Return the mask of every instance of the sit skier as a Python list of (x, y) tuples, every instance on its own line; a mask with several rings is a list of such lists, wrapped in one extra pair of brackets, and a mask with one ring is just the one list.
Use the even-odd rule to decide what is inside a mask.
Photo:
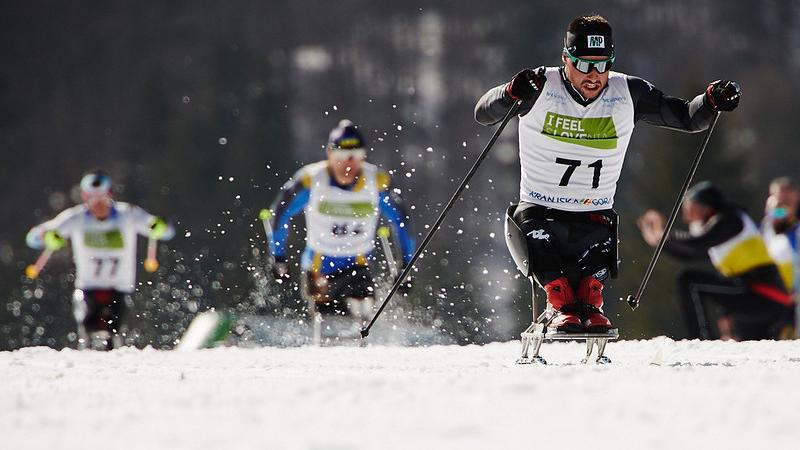
[(137, 234), (158, 240), (169, 240), (174, 234), (173, 228), (162, 219), (150, 214), (138, 206), (113, 200), (111, 179), (104, 171), (94, 171), (85, 175), (80, 182), (81, 196), (83, 203), (63, 211), (55, 218), (32, 228), (27, 235), (26, 242), (31, 248), (55, 251), (64, 247), (68, 239), (71, 243), (76, 270), (73, 309), (78, 326), (79, 348), (111, 349), (122, 345), (126, 334), (125, 314), (131, 302), (130, 295), (135, 291), (137, 240)]
[[(664, 251), (683, 261), (710, 259), (717, 273), (695, 270), (686, 270), (678, 277), (678, 282), (684, 314), (688, 325), (690, 339), (705, 339), (719, 337), (740, 340), (789, 338), (794, 333), (790, 326), (792, 318), (792, 301), (777, 266), (771, 257), (755, 223), (746, 213), (728, 202), (720, 191), (708, 182), (701, 182), (688, 191), (682, 206), (682, 217), (689, 227), (688, 232), (674, 231), (665, 242)], [(655, 210), (648, 210), (637, 222), (645, 241), (652, 246), (657, 245), (665, 230), (665, 218)], [(706, 305), (712, 300), (721, 310), (717, 328), (719, 335), (714, 334), (710, 325), (710, 312)]]
[(704, 92), (689, 101), (665, 95), (650, 83), (640, 78), (611, 71), (616, 56), (611, 27), (602, 16), (580, 16), (569, 24), (561, 53), (562, 67), (541, 67), (519, 71), (510, 81), (489, 90), (477, 103), (474, 118), (483, 125), (499, 123), (516, 100), (522, 102), (519, 111), (519, 141), (521, 168), (520, 201), (511, 214), (525, 237), (525, 242), (509, 243), (531, 255), (533, 276), (545, 291), (553, 314), (549, 319), (549, 328), (565, 332), (606, 332), (613, 326), (602, 311), (604, 283), (616, 273), (616, 213), (612, 210), (617, 183), (634, 126), (640, 120), (657, 126), (688, 132), (706, 130), (717, 111), (731, 111), (737, 107), (740, 95), (739, 85), (730, 81), (716, 81), (709, 84)]
[[(348, 120), (343, 120), (331, 131), (326, 148), (326, 160), (304, 166), (285, 184), (272, 206), (273, 235), (269, 245), (274, 259), (272, 271), (276, 280), (286, 280), (289, 276), (287, 250), (290, 218), (304, 212), (306, 223), (306, 245), (301, 258), (303, 293), (311, 307), (323, 314), (366, 316), (374, 303), (374, 283), (369, 264), (373, 257), (373, 250), (379, 216), (383, 215), (392, 225), (399, 242), (404, 266), (409, 262), (414, 250), (415, 242), (407, 213), (398, 194), (390, 188), (390, 176), (377, 167), (364, 161), (367, 155), (366, 142), (357, 127)], [(410, 287), (410, 281), (406, 281), (403, 286), (405, 293)]]

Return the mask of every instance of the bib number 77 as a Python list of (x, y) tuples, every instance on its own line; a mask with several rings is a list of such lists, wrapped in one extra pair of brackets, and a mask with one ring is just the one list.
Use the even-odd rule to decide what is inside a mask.
[[(560, 181), (559, 186), (567, 186), (571, 178), (577, 167), (581, 166), (582, 162), (579, 160), (575, 160), (563, 158), (556, 158), (556, 163), (566, 165), (567, 167)], [(592, 189), (598, 188), (602, 165), (602, 160), (598, 159), (598, 160), (587, 166), (594, 169), (592, 185)]]

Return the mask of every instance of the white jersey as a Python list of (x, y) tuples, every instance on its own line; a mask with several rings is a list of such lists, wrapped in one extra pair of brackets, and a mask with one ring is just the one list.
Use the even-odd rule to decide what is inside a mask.
[(127, 293), (133, 292), (135, 287), (137, 243), (137, 234), (147, 236), (150, 231), (149, 224), (153, 217), (140, 207), (120, 202), (115, 202), (110, 216), (102, 221), (95, 218), (84, 204), (75, 206), (64, 211), (55, 218), (32, 229), (29, 235), (37, 237), (52, 229), (71, 241), (76, 271), (75, 287), (79, 289), (112, 289)]
[(521, 170), (520, 200), (566, 211), (590, 211), (608, 209), (613, 206), (615, 192), (634, 125), (634, 107), (625, 74), (610, 72), (607, 86), (597, 99), (585, 107), (575, 101), (565, 87), (558, 68), (546, 68), (546, 81), (532, 108), (519, 122), (519, 135)]
[(336, 257), (345, 256), (365, 255), (373, 250), (373, 242), (379, 217), (378, 203), (379, 199), (379, 169), (370, 163), (363, 163), (361, 173), (353, 188), (349, 190), (333, 185), (325, 162), (309, 165), (304, 170), (310, 192), (309, 201), (305, 209), (307, 232), (307, 247), (319, 254)]

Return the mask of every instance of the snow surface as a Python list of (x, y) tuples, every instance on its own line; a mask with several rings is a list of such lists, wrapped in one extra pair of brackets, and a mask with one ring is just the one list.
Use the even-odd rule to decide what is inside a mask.
[(800, 448), (800, 341), (738, 343), (656, 340), (610, 342), (606, 353), (615, 362), (609, 366), (579, 365), (585, 345), (578, 343), (545, 343), (542, 354), (550, 361), (550, 366), (514, 365), (521, 346), (518, 342), (473, 346), (445, 346), (422, 348), (382, 347), (224, 348), (187, 352), (123, 349), (107, 353), (29, 348), (0, 354), (0, 448), (5, 449), (325, 449), (421, 449), (590, 448), (595, 449)]

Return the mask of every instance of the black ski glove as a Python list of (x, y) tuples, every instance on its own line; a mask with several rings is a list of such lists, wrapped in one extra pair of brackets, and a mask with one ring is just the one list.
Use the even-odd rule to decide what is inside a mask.
[(733, 111), (738, 105), (741, 94), (741, 90), (739, 86), (736, 82), (728, 80), (723, 81), (717, 80), (708, 85), (705, 96), (706, 104), (715, 111)]
[(276, 258), (273, 262), (271, 266), (271, 270), (274, 280), (279, 283), (283, 283), (285, 281), (289, 281), (290, 278), (288, 265), (284, 258)]
[(527, 68), (517, 73), (507, 85), (506, 90), (510, 97), (515, 100), (528, 101), (532, 99), (536, 92), (540, 91), (543, 86), (546, 79), (545, 74), (545, 69), (543, 66), (536, 69)]

